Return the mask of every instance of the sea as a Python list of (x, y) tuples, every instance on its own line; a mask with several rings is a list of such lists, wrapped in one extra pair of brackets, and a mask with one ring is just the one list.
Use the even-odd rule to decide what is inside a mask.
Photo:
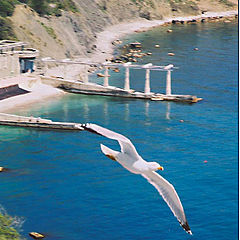
[[(167, 205), (153, 186), (140, 176), (132, 174), (117, 163), (105, 157), (99, 148), (101, 143), (113, 149), (119, 150), (118, 142), (88, 132), (54, 131), (15, 127), (0, 126), (0, 165), (9, 168), (10, 172), (0, 173), (0, 203), (10, 216), (18, 217), (23, 223), (19, 230), (24, 239), (30, 239), (28, 233), (33, 231), (42, 233), (50, 240), (173, 240), (233, 240), (238, 239), (238, 25), (237, 20), (230, 23), (220, 22), (183, 25), (174, 25), (157, 27), (145, 32), (129, 35), (123, 39), (124, 44), (135, 41), (141, 42), (145, 52), (152, 52), (152, 56), (147, 56), (140, 60), (138, 64), (151, 63), (155, 65), (163, 65), (172, 64), (177, 67), (172, 73), (172, 94), (192, 94), (204, 99), (194, 104), (170, 102), (137, 100), (110, 97), (69, 94), (15, 110), (16, 114), (46, 118), (56, 121), (84, 123), (95, 123), (124, 135), (132, 141), (140, 155), (146, 160), (159, 162), (165, 171), (158, 172), (174, 186), (181, 200), (193, 235), (188, 235), (181, 227)], [(151, 71), (151, 91), (164, 93), (166, 76), (164, 72)], [(133, 90), (144, 91), (145, 72), (141, 70), (130, 70), (130, 85)], [(121, 68), (119, 73), (110, 71), (110, 85), (124, 87), (124, 72)], [(100, 82), (104, 81), (94, 75), (90, 76), (91, 81)], [(169, 51), (176, 54), (168, 57)], [(168, 27), (172, 29), (171, 33), (167, 32)], [(154, 48), (157, 43), (161, 48)]]

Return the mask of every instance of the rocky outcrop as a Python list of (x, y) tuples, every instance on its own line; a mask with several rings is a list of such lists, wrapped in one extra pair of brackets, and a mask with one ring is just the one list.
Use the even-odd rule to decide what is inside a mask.
[(150, 20), (157, 19), (161, 19), (165, 17), (193, 15), (199, 14), (203, 11), (224, 11), (237, 9), (237, 0), (227, 0), (223, 1), (217, 0), (200, 0), (196, 1), (184, 0), (181, 1), (167, 0), (95, 0), (74, 0), (78, 11), (74, 13), (72, 12), (62, 11), (60, 16), (48, 16), (40, 17), (36, 12), (26, 5), (17, 5), (14, 13), (11, 18), (14, 28), (14, 32), (19, 40), (28, 42), (31, 46), (40, 50), (42, 56), (49, 56), (57, 58), (74, 57), (83, 57), (91, 54), (95, 48), (95, 42), (97, 33), (101, 32), (108, 26), (124, 22), (128, 22), (133, 20), (146, 19)]

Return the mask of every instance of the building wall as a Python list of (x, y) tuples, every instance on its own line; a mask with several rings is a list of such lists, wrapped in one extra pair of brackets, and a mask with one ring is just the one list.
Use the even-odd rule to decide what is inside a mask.
[(16, 76), (20, 75), (20, 70), (19, 57), (17, 53), (13, 53), (10, 52), (6, 53), (0, 54), (0, 82), (2, 77), (3, 78), (4, 78), (12, 76)]

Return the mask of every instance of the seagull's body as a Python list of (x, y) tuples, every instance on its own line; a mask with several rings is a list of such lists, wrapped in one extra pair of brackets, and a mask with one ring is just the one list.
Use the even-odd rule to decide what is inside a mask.
[(134, 146), (129, 139), (122, 135), (102, 127), (95, 124), (83, 124), (82, 127), (86, 130), (118, 141), (121, 147), (121, 152), (115, 151), (101, 144), (101, 149), (104, 154), (111, 159), (116, 161), (129, 171), (135, 174), (140, 174), (149, 181), (158, 191), (168, 205), (175, 216), (178, 220), (180, 224), (184, 229), (188, 233), (192, 235), (192, 233), (188, 224), (181, 202), (173, 186), (166, 180), (155, 171), (164, 169), (158, 163), (154, 162), (148, 162), (143, 159), (137, 152)]

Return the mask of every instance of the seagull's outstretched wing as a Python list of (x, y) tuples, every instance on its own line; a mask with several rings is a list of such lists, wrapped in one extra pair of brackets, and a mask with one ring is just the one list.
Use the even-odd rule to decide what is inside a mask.
[(134, 146), (129, 139), (124, 136), (120, 134), (107, 129), (95, 124), (88, 123), (86, 124), (82, 124), (81, 127), (88, 131), (96, 134), (101, 135), (110, 139), (117, 140), (119, 143), (121, 147), (121, 152), (127, 154), (131, 156), (139, 156)]
[(148, 180), (148, 182), (152, 184), (158, 191), (168, 205), (175, 216), (178, 220), (180, 224), (184, 229), (186, 232), (192, 235), (192, 233), (188, 224), (184, 211), (183, 207), (177, 193), (176, 192), (172, 184), (171, 184), (161, 176), (158, 173), (149, 171), (141, 175)]

